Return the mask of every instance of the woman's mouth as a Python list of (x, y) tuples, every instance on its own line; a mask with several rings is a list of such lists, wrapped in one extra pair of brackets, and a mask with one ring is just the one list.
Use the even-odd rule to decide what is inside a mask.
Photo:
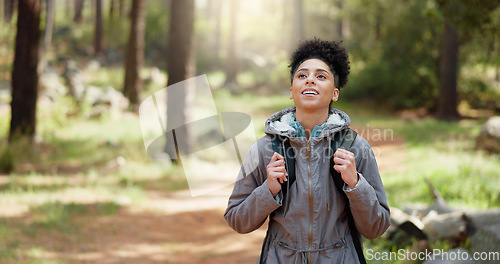
[(319, 94), (315, 89), (309, 88), (307, 89), (304, 90), (304, 92), (303, 90), (301, 94), (308, 96), (318, 95)]

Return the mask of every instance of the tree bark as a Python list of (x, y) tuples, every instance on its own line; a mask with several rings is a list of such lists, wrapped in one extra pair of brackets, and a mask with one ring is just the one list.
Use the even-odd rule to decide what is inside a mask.
[(11, 20), (14, 12), (15, 2), (15, 0), (4, 0), (4, 20), (6, 24), (10, 23)]
[(123, 0), (119, 0), (119, 16), (121, 17), (125, 15), (126, 9), (125, 1)]
[(293, 19), (293, 36), (292, 40), (294, 44), (294, 49), (297, 44), (297, 43), (305, 39), (304, 21), (304, 17), (303, 6), (302, 0), (294, 0), (294, 15), (292, 19)]
[(95, 16), (94, 47), (94, 55), (97, 56), (102, 54), (104, 48), (103, 31), (102, 10), (102, 0), (96, 0), (95, 12), (96, 12)]
[[(193, 35), (194, 15), (194, 0), (183, 0), (181, 1), (173, 1), (171, 7), (171, 16), (169, 38), (168, 61), (167, 60), (168, 81), (167, 86), (186, 80), (194, 75), (194, 39)], [(189, 132), (187, 126), (183, 126), (184, 129), (176, 129), (180, 125), (187, 124), (188, 120), (188, 112), (189, 108), (188, 101), (190, 90), (188, 86), (182, 88), (173, 92), (167, 88), (167, 131), (171, 131), (167, 135), (166, 151), (170, 156), (172, 160), (178, 160), (177, 153), (189, 153), (191, 146), (191, 141), (190, 130)]]
[[(220, 41), (221, 36), (221, 32), (222, 6), (222, 0), (217, 0), (216, 7), (216, 12), (215, 16), (216, 22), (214, 38), (215, 38), (214, 51), (217, 54), (219, 54), (221, 44), (220, 46), (221, 39)], [(215, 56), (218, 58), (219, 58), (219, 56)], [(220, 61), (216, 61), (219, 63), (220, 63)]]
[(446, 21), (443, 33), (441, 51), (439, 76), (440, 94), (438, 105), (437, 117), (442, 120), (454, 120), (458, 119), (459, 115), (457, 111), (457, 88), (458, 66), (459, 39), (457, 29), (450, 23)]
[(131, 24), (129, 40), (125, 56), (126, 57), (125, 68), (124, 94), (129, 100), (131, 107), (136, 111), (139, 101), (139, 94), (142, 89), (142, 84), (139, 73), (143, 65), (144, 55), (144, 45), (145, 23), (145, 19), (147, 0), (133, 0), (130, 16)]
[(47, 50), (51, 44), (53, 28), (54, 16), (54, 0), (46, 0), (46, 19), (44, 35), (43, 52), (47, 51)]
[(76, 23), (80, 23), (82, 19), (82, 12), (83, 8), (84, 0), (75, 0), (75, 14), (73, 20)]
[(9, 142), (11, 142), (19, 137), (26, 138), (32, 143), (36, 130), (36, 108), (38, 92), (38, 75), (37, 71), (39, 55), (39, 44), (41, 32), (39, 27), (40, 23), (40, 4), (39, 0), (24, 0), (18, 2), (18, 12), (17, 29), (12, 77), (11, 124), (10, 122)]
[(237, 82), (238, 65), (237, 56), (237, 28), (238, 6), (238, 0), (230, 0), (230, 28), (228, 46), (228, 52), (226, 60), (226, 77), (225, 86), (233, 93), (235, 93), (238, 85)]
[(336, 20), (336, 29), (337, 37), (340, 41), (343, 37), (343, 17), (340, 13), (342, 12), (343, 8), (343, 1), (339, 0), (337, 0), (336, 3), (339, 15)]
[(116, 8), (116, 0), (110, 0), (109, 16), (111, 18), (113, 18), (115, 14)]

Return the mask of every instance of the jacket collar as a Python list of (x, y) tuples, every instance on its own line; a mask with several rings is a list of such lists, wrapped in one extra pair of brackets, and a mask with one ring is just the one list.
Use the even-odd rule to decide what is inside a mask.
[[(272, 115), (267, 119), (265, 127), (265, 134), (275, 134), (291, 138), (296, 136), (296, 132), (294, 127), (290, 125), (293, 120), (295, 120), (295, 115), (296, 107), (289, 107)], [(327, 121), (322, 125), (323, 127), (318, 137), (328, 137), (336, 132), (348, 127), (351, 122), (349, 116), (344, 112), (335, 108), (330, 108), (329, 113), (329, 117)]]

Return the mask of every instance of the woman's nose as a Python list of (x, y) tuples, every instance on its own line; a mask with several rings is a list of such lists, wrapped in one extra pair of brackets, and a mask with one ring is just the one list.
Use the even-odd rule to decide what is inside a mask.
[(306, 83), (310, 84), (308, 83), (314, 83), (314, 79), (313, 76), (309, 75), (306, 79)]

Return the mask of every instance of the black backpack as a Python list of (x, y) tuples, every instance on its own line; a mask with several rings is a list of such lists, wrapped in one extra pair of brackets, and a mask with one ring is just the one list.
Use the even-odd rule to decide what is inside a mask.
[[(344, 182), (341, 177), (340, 173), (333, 169), (333, 155), (338, 148), (343, 148), (349, 151), (357, 135), (355, 131), (349, 128), (336, 132), (331, 143), (332, 152), (330, 154), (332, 159), (330, 169), (330, 173), (334, 181), (336, 188), (343, 198), (346, 204), (346, 211), (348, 218), (348, 224), (352, 238), (359, 260), (361, 264), (366, 264), (366, 260), (364, 258), (360, 235), (355, 226), (354, 219), (351, 212), (347, 196), (343, 190)], [(277, 135), (272, 135), (271, 139), (273, 147), (273, 151), (278, 153), (285, 157), (285, 164), (288, 175), (288, 181), (282, 183), (283, 204), (285, 202), (284, 216), (286, 216), (289, 201), (288, 200), (287, 192), (289, 188), (296, 180), (295, 171), (294, 151), (290, 144), (289, 140), (284, 140), (284, 137)], [(262, 264), (264, 251), (267, 251), (270, 242), (269, 239), (269, 228), (268, 230), (263, 245), (261, 255), (261, 262)]]

